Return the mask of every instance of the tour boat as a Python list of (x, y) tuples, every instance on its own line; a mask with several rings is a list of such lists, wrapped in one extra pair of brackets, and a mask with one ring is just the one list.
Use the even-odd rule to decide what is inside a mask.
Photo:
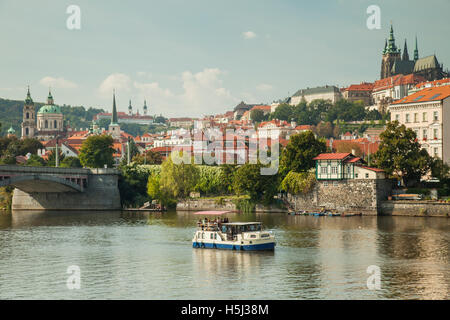
[(227, 218), (223, 223), (221, 218), (214, 221), (208, 220), (199, 221), (197, 230), (194, 234), (192, 242), (194, 248), (226, 249), (233, 250), (253, 251), (256, 250), (274, 250), (276, 244), (274, 235), (269, 231), (265, 231), (262, 226), (261, 222), (228, 222)]

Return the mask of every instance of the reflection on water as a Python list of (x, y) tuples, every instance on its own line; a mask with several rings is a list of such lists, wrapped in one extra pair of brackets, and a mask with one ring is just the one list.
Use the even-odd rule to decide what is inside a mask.
[[(187, 212), (168, 212), (163, 214), (106, 212), (16, 212), (12, 214), (0, 213), (0, 298), (93, 299), (323, 299), (448, 299), (450, 283), (449, 257), (450, 224), (448, 218), (384, 217), (325, 217), (291, 216), (283, 214), (228, 214), (232, 221), (260, 221), (275, 234), (277, 241), (275, 252), (240, 252), (221, 250), (192, 249), (191, 240), (199, 217)], [(371, 291), (366, 288), (367, 276), (366, 270), (369, 265), (378, 265), (382, 271), (381, 290)], [(81, 266), (82, 284), (80, 290), (67, 290), (67, 267), (71, 265)]]

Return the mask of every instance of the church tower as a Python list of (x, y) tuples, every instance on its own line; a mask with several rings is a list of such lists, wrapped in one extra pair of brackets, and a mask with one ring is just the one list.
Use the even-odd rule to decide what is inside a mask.
[(144, 100), (144, 104), (143, 111), (144, 115), (147, 115), (148, 109), (147, 105), (146, 104), (146, 100)]
[(35, 110), (34, 103), (31, 97), (29, 88), (28, 86), (27, 96), (25, 100), (25, 102), (23, 110), (22, 133), (22, 138), (31, 138), (35, 136), (36, 130)]
[(113, 138), (113, 139), (117, 139), (120, 138), (120, 125), (118, 124), (118, 120), (116, 103), (115, 96), (115, 91), (113, 94), (113, 109), (112, 111), (111, 122), (108, 129), (110, 134)]
[(132, 115), (132, 109), (131, 100), (129, 100), (128, 112), (131, 117)]
[(380, 77), (382, 79), (390, 77), (392, 75), (391, 71), (394, 64), (396, 60), (401, 60), (401, 50), (396, 47), (394, 35), (393, 26), (391, 25), (390, 31), (390, 35), (389, 40), (385, 42), (385, 47), (383, 52)]

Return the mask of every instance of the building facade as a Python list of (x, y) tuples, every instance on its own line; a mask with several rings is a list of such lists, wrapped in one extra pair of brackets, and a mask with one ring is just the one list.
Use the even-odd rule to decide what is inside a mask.
[(289, 104), (292, 105), (298, 105), (300, 102), (305, 101), (309, 103), (314, 100), (321, 99), (325, 100), (329, 100), (334, 103), (343, 97), (342, 96), (340, 89), (335, 86), (330, 86), (326, 85), (321, 87), (301, 89), (296, 92), (290, 99)]
[(423, 148), (432, 156), (437, 156), (450, 165), (450, 86), (433, 87), (424, 89), (395, 102), (388, 107), (391, 114), (391, 121), (397, 121), (415, 132), (418, 140)]

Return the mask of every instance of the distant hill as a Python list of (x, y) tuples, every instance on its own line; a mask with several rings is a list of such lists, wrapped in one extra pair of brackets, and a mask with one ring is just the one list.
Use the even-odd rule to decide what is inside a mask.
[[(17, 136), (20, 136), (22, 119), (22, 111), (24, 104), (24, 100), (9, 100), (0, 98), (0, 121), (1, 125), (0, 130), (0, 136), (5, 135), (8, 129), (12, 126), (16, 131)], [(94, 115), (101, 112), (106, 112), (102, 109), (92, 108), (87, 109), (82, 106), (59, 105), (63, 113), (65, 122), (68, 122), (72, 128), (89, 128)], [(36, 111), (45, 104), (43, 103), (35, 102)]]

